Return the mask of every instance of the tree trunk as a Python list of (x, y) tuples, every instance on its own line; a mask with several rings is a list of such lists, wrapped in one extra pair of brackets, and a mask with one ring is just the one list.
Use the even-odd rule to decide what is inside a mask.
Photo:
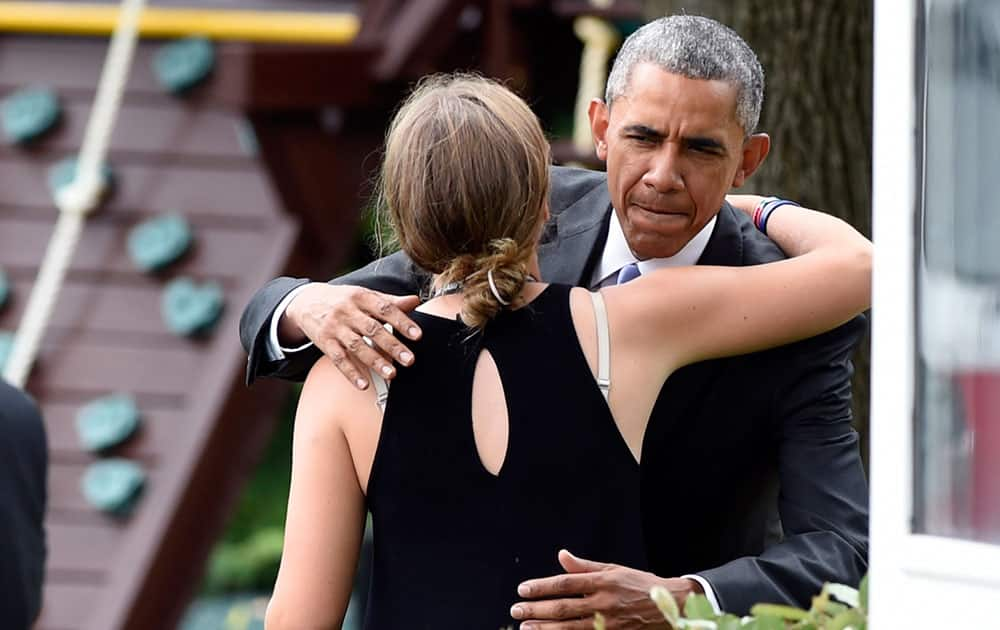
[[(767, 132), (773, 141), (770, 156), (743, 189), (788, 198), (841, 217), (870, 237), (871, 226), (872, 22), (872, 0), (645, 0), (644, 9), (648, 19), (681, 12), (709, 16), (732, 27), (751, 45), (762, 63), (766, 77), (765, 101), (758, 130)], [(863, 454), (867, 465), (869, 346), (867, 339), (855, 357), (854, 400), (855, 423), (863, 440)]]

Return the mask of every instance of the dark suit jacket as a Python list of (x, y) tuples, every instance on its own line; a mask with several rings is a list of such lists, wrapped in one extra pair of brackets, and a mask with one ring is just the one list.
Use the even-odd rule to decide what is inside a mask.
[[(861, 316), (838, 329), (812, 339), (767, 351), (691, 365), (675, 372), (665, 384), (649, 421), (641, 457), (644, 534), (652, 569), (662, 577), (696, 573), (709, 580), (724, 610), (743, 615), (757, 601), (806, 605), (826, 580), (856, 585), (867, 569), (867, 485), (860, 458), (857, 436), (851, 426), (851, 355), (867, 326)], [(587, 286), (607, 234), (611, 209), (605, 174), (555, 166), (552, 179), (551, 220), (544, 233), (539, 253), (543, 280)], [(306, 351), (290, 360), (268, 363), (264, 349), (270, 316), (284, 295), (306, 281), (280, 277), (261, 289), (244, 312), (240, 336), (249, 353), (248, 381), (261, 374), (301, 379), (318, 356)], [(742, 266), (779, 260), (785, 255), (741, 213), (725, 204), (699, 264)], [(338, 284), (357, 284), (396, 295), (417, 293), (427, 277), (399, 252), (332, 282)]]
[(43, 573), (46, 551), (43, 523), (46, 502), (47, 446), (43, 423), (35, 405), (27, 396), (0, 379), (0, 516), (0, 601), (0, 625), (5, 628), (24, 629), (30, 628), (40, 611)]

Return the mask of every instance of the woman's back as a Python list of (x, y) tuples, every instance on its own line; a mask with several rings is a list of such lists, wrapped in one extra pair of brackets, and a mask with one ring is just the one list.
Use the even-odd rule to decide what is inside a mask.
[[(425, 627), (486, 628), (506, 626), (519, 581), (560, 572), (556, 551), (565, 547), (588, 558), (640, 567), (645, 565), (638, 501), (638, 465), (619, 433), (580, 347), (570, 314), (569, 287), (551, 284), (525, 308), (503, 312), (474, 338), (460, 321), (416, 312), (415, 316), (425, 335), (413, 348), (421, 359), (394, 379), (367, 487), (368, 505), (374, 518), (375, 554), (367, 628)], [(473, 428), (473, 385), (481, 353), (487, 353), (495, 364), (506, 402), (509, 434), (505, 456), (496, 476), (483, 464)], [(484, 453), (497, 445), (481, 444)]]

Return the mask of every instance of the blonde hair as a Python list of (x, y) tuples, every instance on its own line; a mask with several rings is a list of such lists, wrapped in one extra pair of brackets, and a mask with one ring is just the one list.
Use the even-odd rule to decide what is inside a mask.
[(512, 303), (526, 281), (528, 264), (535, 247), (549, 192), (550, 149), (536, 116), (524, 101), (501, 84), (474, 74), (435, 75), (421, 81), (394, 117), (388, 132), (378, 191), (379, 207), (388, 212), (398, 245), (420, 267), (439, 276), (439, 284), (463, 283), (462, 320), (470, 327), (481, 330), (503, 307), (488, 285), (490, 271), (501, 300)]

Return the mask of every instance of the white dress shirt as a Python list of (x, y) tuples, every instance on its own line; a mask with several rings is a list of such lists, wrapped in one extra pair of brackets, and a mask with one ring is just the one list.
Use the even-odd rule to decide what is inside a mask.
[(306, 288), (307, 284), (303, 284), (289, 292), (280, 302), (272, 315), (269, 330), (268, 341), (266, 345), (266, 351), (269, 359), (273, 361), (282, 360), (286, 358), (286, 353), (294, 353), (311, 347), (313, 343), (307, 340), (304, 344), (291, 348), (282, 346), (280, 342), (278, 332), (280, 319), (284, 314), (292, 300)]
[(601, 258), (592, 275), (590, 282), (591, 289), (608, 286), (616, 284), (619, 271), (624, 267), (632, 263), (637, 263), (641, 275), (661, 268), (694, 265), (702, 255), (712, 234), (716, 221), (715, 216), (679, 251), (671, 257), (651, 259), (639, 261), (631, 251), (625, 237), (616, 212), (612, 212), (608, 234)]
[[(660, 268), (684, 266), (696, 264), (703, 253), (714, 229), (716, 218), (714, 217), (679, 251), (671, 257), (638, 261), (629, 247), (617, 216), (617, 212), (612, 212), (608, 235), (601, 258), (591, 278), (590, 288), (594, 289), (616, 284), (619, 271), (624, 267), (632, 263), (637, 263), (640, 273), (645, 274)], [(309, 342), (298, 347), (288, 348), (281, 346), (278, 336), (278, 322), (290, 303), (307, 285), (302, 285), (291, 292), (281, 301), (272, 316), (267, 351), (272, 360), (283, 360), (287, 353), (293, 353), (310, 347), (313, 343)], [(689, 574), (680, 577), (693, 579), (701, 585), (707, 598), (718, 615), (722, 613), (711, 585), (699, 575)]]

